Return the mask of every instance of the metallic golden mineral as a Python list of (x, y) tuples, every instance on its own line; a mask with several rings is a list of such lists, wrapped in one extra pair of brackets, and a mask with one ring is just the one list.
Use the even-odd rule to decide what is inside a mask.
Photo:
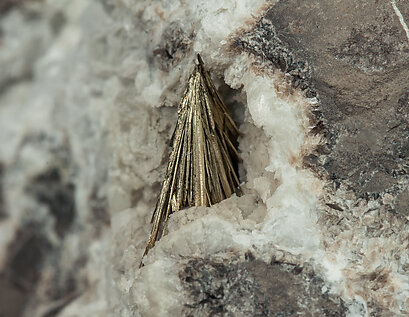
[(230, 116), (204, 65), (200, 55), (198, 55), (198, 63), (189, 79), (188, 84), (178, 109), (178, 118), (172, 138), (172, 145), (165, 177), (157, 203), (151, 221), (153, 225), (144, 254), (144, 256), (165, 233), (167, 221), (170, 214), (183, 208), (195, 206), (211, 206), (229, 197), (234, 193), (239, 194), (241, 190), (237, 173), (237, 163), (240, 158), (234, 145), (238, 136), (238, 128)]

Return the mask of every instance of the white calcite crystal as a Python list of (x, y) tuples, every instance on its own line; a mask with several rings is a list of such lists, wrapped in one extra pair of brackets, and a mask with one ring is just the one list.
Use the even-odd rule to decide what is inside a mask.
[[(266, 66), (249, 54), (231, 50), (232, 37), (247, 29), (273, 3), (260, 0), (176, 1), (151, 1), (121, 0), (115, 1), (50, 0), (27, 4), (25, 10), (12, 9), (1, 18), (0, 85), (13, 81), (0, 95), (0, 162), (3, 167), (3, 195), (7, 217), (0, 221), (0, 271), (7, 266), (8, 248), (28, 223), (40, 223), (43, 236), (53, 249), (59, 249), (58, 276), (75, 275), (76, 289), (58, 311), (58, 316), (183, 316), (188, 294), (179, 277), (181, 268), (191, 258), (243, 260), (248, 251), (258, 260), (270, 263), (272, 258), (290, 257), (298, 266), (308, 262), (323, 279), (328, 290), (348, 303), (350, 316), (366, 316), (366, 301), (373, 297), (394, 312), (408, 310), (409, 280), (399, 268), (409, 260), (407, 254), (398, 261), (385, 264), (386, 260), (376, 256), (385, 248), (397, 247), (392, 238), (369, 239), (360, 229), (345, 230), (336, 240), (338, 245), (327, 245), (325, 241), (330, 234), (320, 220), (326, 182), (303, 165), (303, 158), (322, 142), (321, 137), (308, 134), (313, 126), (308, 114), (318, 101), (291, 87), (283, 74), (266, 61)], [(177, 107), (194, 64), (196, 52), (200, 54), (240, 128), (239, 149), (242, 158), (241, 177), (244, 194), (240, 197), (234, 196), (211, 207), (194, 207), (179, 211), (170, 217), (167, 235), (161, 239), (143, 260), (145, 267), (138, 269), (150, 229), (150, 222), (166, 167), (171, 135), (176, 121)], [(28, 191), (35, 178), (53, 168), (60, 169), (59, 182), (69, 182), (74, 187), (75, 215), (68, 229), (56, 230), (59, 221)], [(47, 297), (47, 286), (37, 288), (35, 297), (27, 305), (24, 316), (41, 316), (59, 306)], [(357, 281), (362, 275), (378, 269), (388, 273), (387, 285), (381, 293), (363, 288)], [(347, 199), (347, 189), (339, 204), (359, 214), (363, 223), (375, 206), (357, 206)], [(38, 277), (43, 284), (53, 283), (51, 269)], [(29, 20), (30, 13), (39, 17)], [(364, 255), (356, 257), (358, 251)]]

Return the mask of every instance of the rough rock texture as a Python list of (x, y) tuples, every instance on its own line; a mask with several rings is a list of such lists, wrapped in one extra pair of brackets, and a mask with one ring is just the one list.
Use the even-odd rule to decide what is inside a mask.
[[(33, 1), (2, 1), (0, 12), (0, 316), (299, 316), (404, 316), (409, 313), (408, 192), (409, 141), (409, 4), (408, 0), (372, 1), (283, 0), (279, 1), (221, 1), (53, 0)], [(195, 53), (200, 53), (240, 130), (239, 149), (241, 155), (240, 178), (245, 193), (240, 197), (234, 196), (209, 208), (197, 207), (178, 211), (169, 219), (168, 233), (143, 260), (145, 267), (138, 269), (150, 226), (149, 221), (156, 202), (167, 161), (169, 141), (177, 115), (177, 106), (193, 66)]]
[[(363, 265), (372, 272), (369, 279), (364, 272), (351, 274), (352, 284), (364, 290), (373, 282), (372, 290), (380, 302), (392, 304), (385, 296), (393, 283), (389, 274), (394, 271), (398, 274), (407, 275), (408, 237), (407, 215), (409, 208), (407, 189), (409, 185), (408, 173), (409, 163), (408, 149), (409, 141), (408, 103), (409, 81), (409, 36), (393, 8), (393, 2), (375, 2), (337, 1), (331, 5), (323, 1), (280, 1), (260, 18), (252, 29), (247, 28), (232, 40), (232, 48), (236, 51), (246, 51), (258, 57), (258, 61), (268, 61), (287, 74), (293, 87), (300, 87), (307, 96), (316, 95), (320, 104), (312, 112), (315, 127), (309, 132), (322, 134), (324, 142), (318, 146), (314, 152), (304, 157), (304, 164), (315, 171), (322, 178), (328, 179), (320, 220), (323, 226), (327, 226), (330, 239), (324, 243), (337, 254), (344, 244), (352, 252), (357, 252), (358, 258), (373, 255), (372, 261)], [(405, 21), (409, 19), (409, 2), (401, 1), (396, 3)], [(370, 314), (378, 314), (371, 299), (368, 303)], [(369, 246), (361, 239), (354, 238), (361, 233), (368, 237)], [(385, 259), (383, 264), (374, 259)], [(376, 247), (381, 248), (381, 252), (374, 251)], [(353, 237), (351, 243), (347, 242), (349, 237)], [(379, 315), (387, 315), (386, 310)]]
[(345, 316), (347, 311), (342, 301), (338, 298), (329, 294), (328, 290), (321, 278), (317, 277), (307, 264), (305, 268), (292, 264), (274, 262), (270, 264), (254, 259), (253, 254), (247, 253), (248, 262), (237, 262), (232, 259), (228, 261), (212, 261), (200, 259), (193, 259), (188, 261), (180, 275), (183, 284), (188, 290), (191, 295), (186, 301), (183, 313), (187, 316), (293, 316), (299, 315), (310, 316)]
[[(264, 17), (276, 27), (278, 36), (299, 59), (308, 62), (311, 73), (311, 84), (319, 93), (323, 121), (328, 139), (330, 154), (324, 158), (319, 158), (332, 181), (336, 184), (343, 182), (360, 196), (377, 195), (386, 191), (399, 192), (405, 187), (400, 185), (404, 181), (407, 174), (409, 143), (408, 107), (409, 79), (409, 44), (405, 32), (396, 15), (391, 12), (391, 4), (385, 1), (376, 4), (352, 1), (340, 1), (330, 5), (317, 1), (302, 3), (298, 1), (287, 1), (279, 4)], [(402, 14), (407, 17), (408, 2), (401, 0)]]
[[(318, 92), (320, 103), (320, 112), (316, 113), (319, 128), (325, 133), (327, 147), (320, 147), (316, 156), (309, 156), (307, 162), (314, 167), (323, 167), (333, 183), (337, 186), (343, 182), (358, 195), (363, 197), (376, 196), (386, 191), (397, 194), (405, 188), (401, 183), (407, 181), (409, 145), (409, 103), (409, 65), (408, 61), (409, 45), (405, 31), (393, 11), (390, 2), (377, 2), (375, 6), (370, 2), (358, 2), (351, 0), (328, 4), (321, 1), (282, 1), (266, 12), (254, 28), (234, 39), (233, 46), (270, 61), (277, 67), (291, 75), (293, 86), (308, 90), (306, 94), (311, 94), (311, 89)], [(402, 14), (407, 17), (408, 3), (401, 0)]]

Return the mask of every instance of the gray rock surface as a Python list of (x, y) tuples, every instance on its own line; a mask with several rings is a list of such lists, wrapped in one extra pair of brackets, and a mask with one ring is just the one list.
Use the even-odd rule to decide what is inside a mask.
[[(269, 60), (283, 71), (291, 75), (293, 85), (307, 90), (306, 95), (318, 93), (320, 104), (319, 111), (314, 112), (317, 126), (313, 132), (325, 133), (326, 146), (318, 148), (315, 156), (309, 156), (306, 163), (317, 168), (321, 167), (325, 169), (322, 175), (328, 176), (334, 184), (344, 183), (359, 196), (376, 196), (385, 192), (397, 194), (405, 188), (402, 183), (407, 185), (409, 138), (408, 112), (409, 76), (409, 40), (398, 18), (391, 9), (391, 4), (387, 1), (374, 5), (370, 2), (358, 2), (352, 1), (337, 1), (331, 5), (321, 1), (282, 1), (267, 11), (254, 28), (237, 37), (233, 44), (234, 48), (246, 51)], [(409, 18), (407, 1), (399, 1), (405, 21)]]
[(313, 270), (306, 264), (304, 268), (297, 265), (275, 262), (269, 264), (255, 259), (250, 252), (245, 262), (237, 262), (232, 259), (228, 261), (210, 261), (198, 258), (189, 260), (180, 274), (181, 282), (187, 289), (190, 295), (185, 304), (184, 315), (189, 316), (295, 316), (299, 315), (318, 316), (345, 316), (347, 311), (342, 300), (330, 294), (321, 278), (316, 276)]

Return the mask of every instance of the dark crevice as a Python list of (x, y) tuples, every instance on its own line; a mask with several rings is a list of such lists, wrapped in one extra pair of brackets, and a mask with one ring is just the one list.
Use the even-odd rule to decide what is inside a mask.
[(48, 207), (50, 213), (55, 219), (55, 231), (61, 238), (69, 230), (74, 220), (76, 212), (75, 203), (75, 186), (71, 182), (63, 180), (59, 169), (55, 168), (52, 168), (34, 178), (31, 184), (26, 189), (39, 203)]
[(45, 256), (51, 249), (51, 245), (49, 242), (38, 229), (36, 224), (29, 224), (17, 234), (17, 238), (9, 248), (9, 258), (6, 271), (7, 276), (13, 281), (13, 285), (23, 292), (29, 292), (33, 291), (40, 276), (40, 269)]
[(33, 74), (31, 69), (30, 71), (29, 71), (18, 76), (14, 77), (7, 78), (7, 80), (3, 82), (0, 82), (0, 95), (4, 94), (5, 92), (15, 85), (23, 82), (27, 82), (32, 81), (33, 77)]
[(38, 229), (38, 225), (32, 223), (17, 231), (16, 238), (8, 248), (8, 259), (4, 268), (0, 275), (0, 316), (14, 317), (20, 316), (31, 295), (35, 290), (40, 279), (42, 266), (46, 256), (52, 250), (51, 245), (47, 239)]
[[(228, 110), (230, 115), (237, 126), (240, 130), (240, 126), (244, 123), (245, 117), (246, 102), (245, 97), (241, 89), (233, 89), (229, 86), (222, 80), (216, 80), (215, 83), (217, 87), (219, 93)], [(239, 162), (234, 162), (234, 167), (241, 182), (245, 181), (247, 179), (246, 172), (241, 161), (237, 161)], [(239, 147), (239, 140), (235, 140), (233, 144), (237, 150)]]

